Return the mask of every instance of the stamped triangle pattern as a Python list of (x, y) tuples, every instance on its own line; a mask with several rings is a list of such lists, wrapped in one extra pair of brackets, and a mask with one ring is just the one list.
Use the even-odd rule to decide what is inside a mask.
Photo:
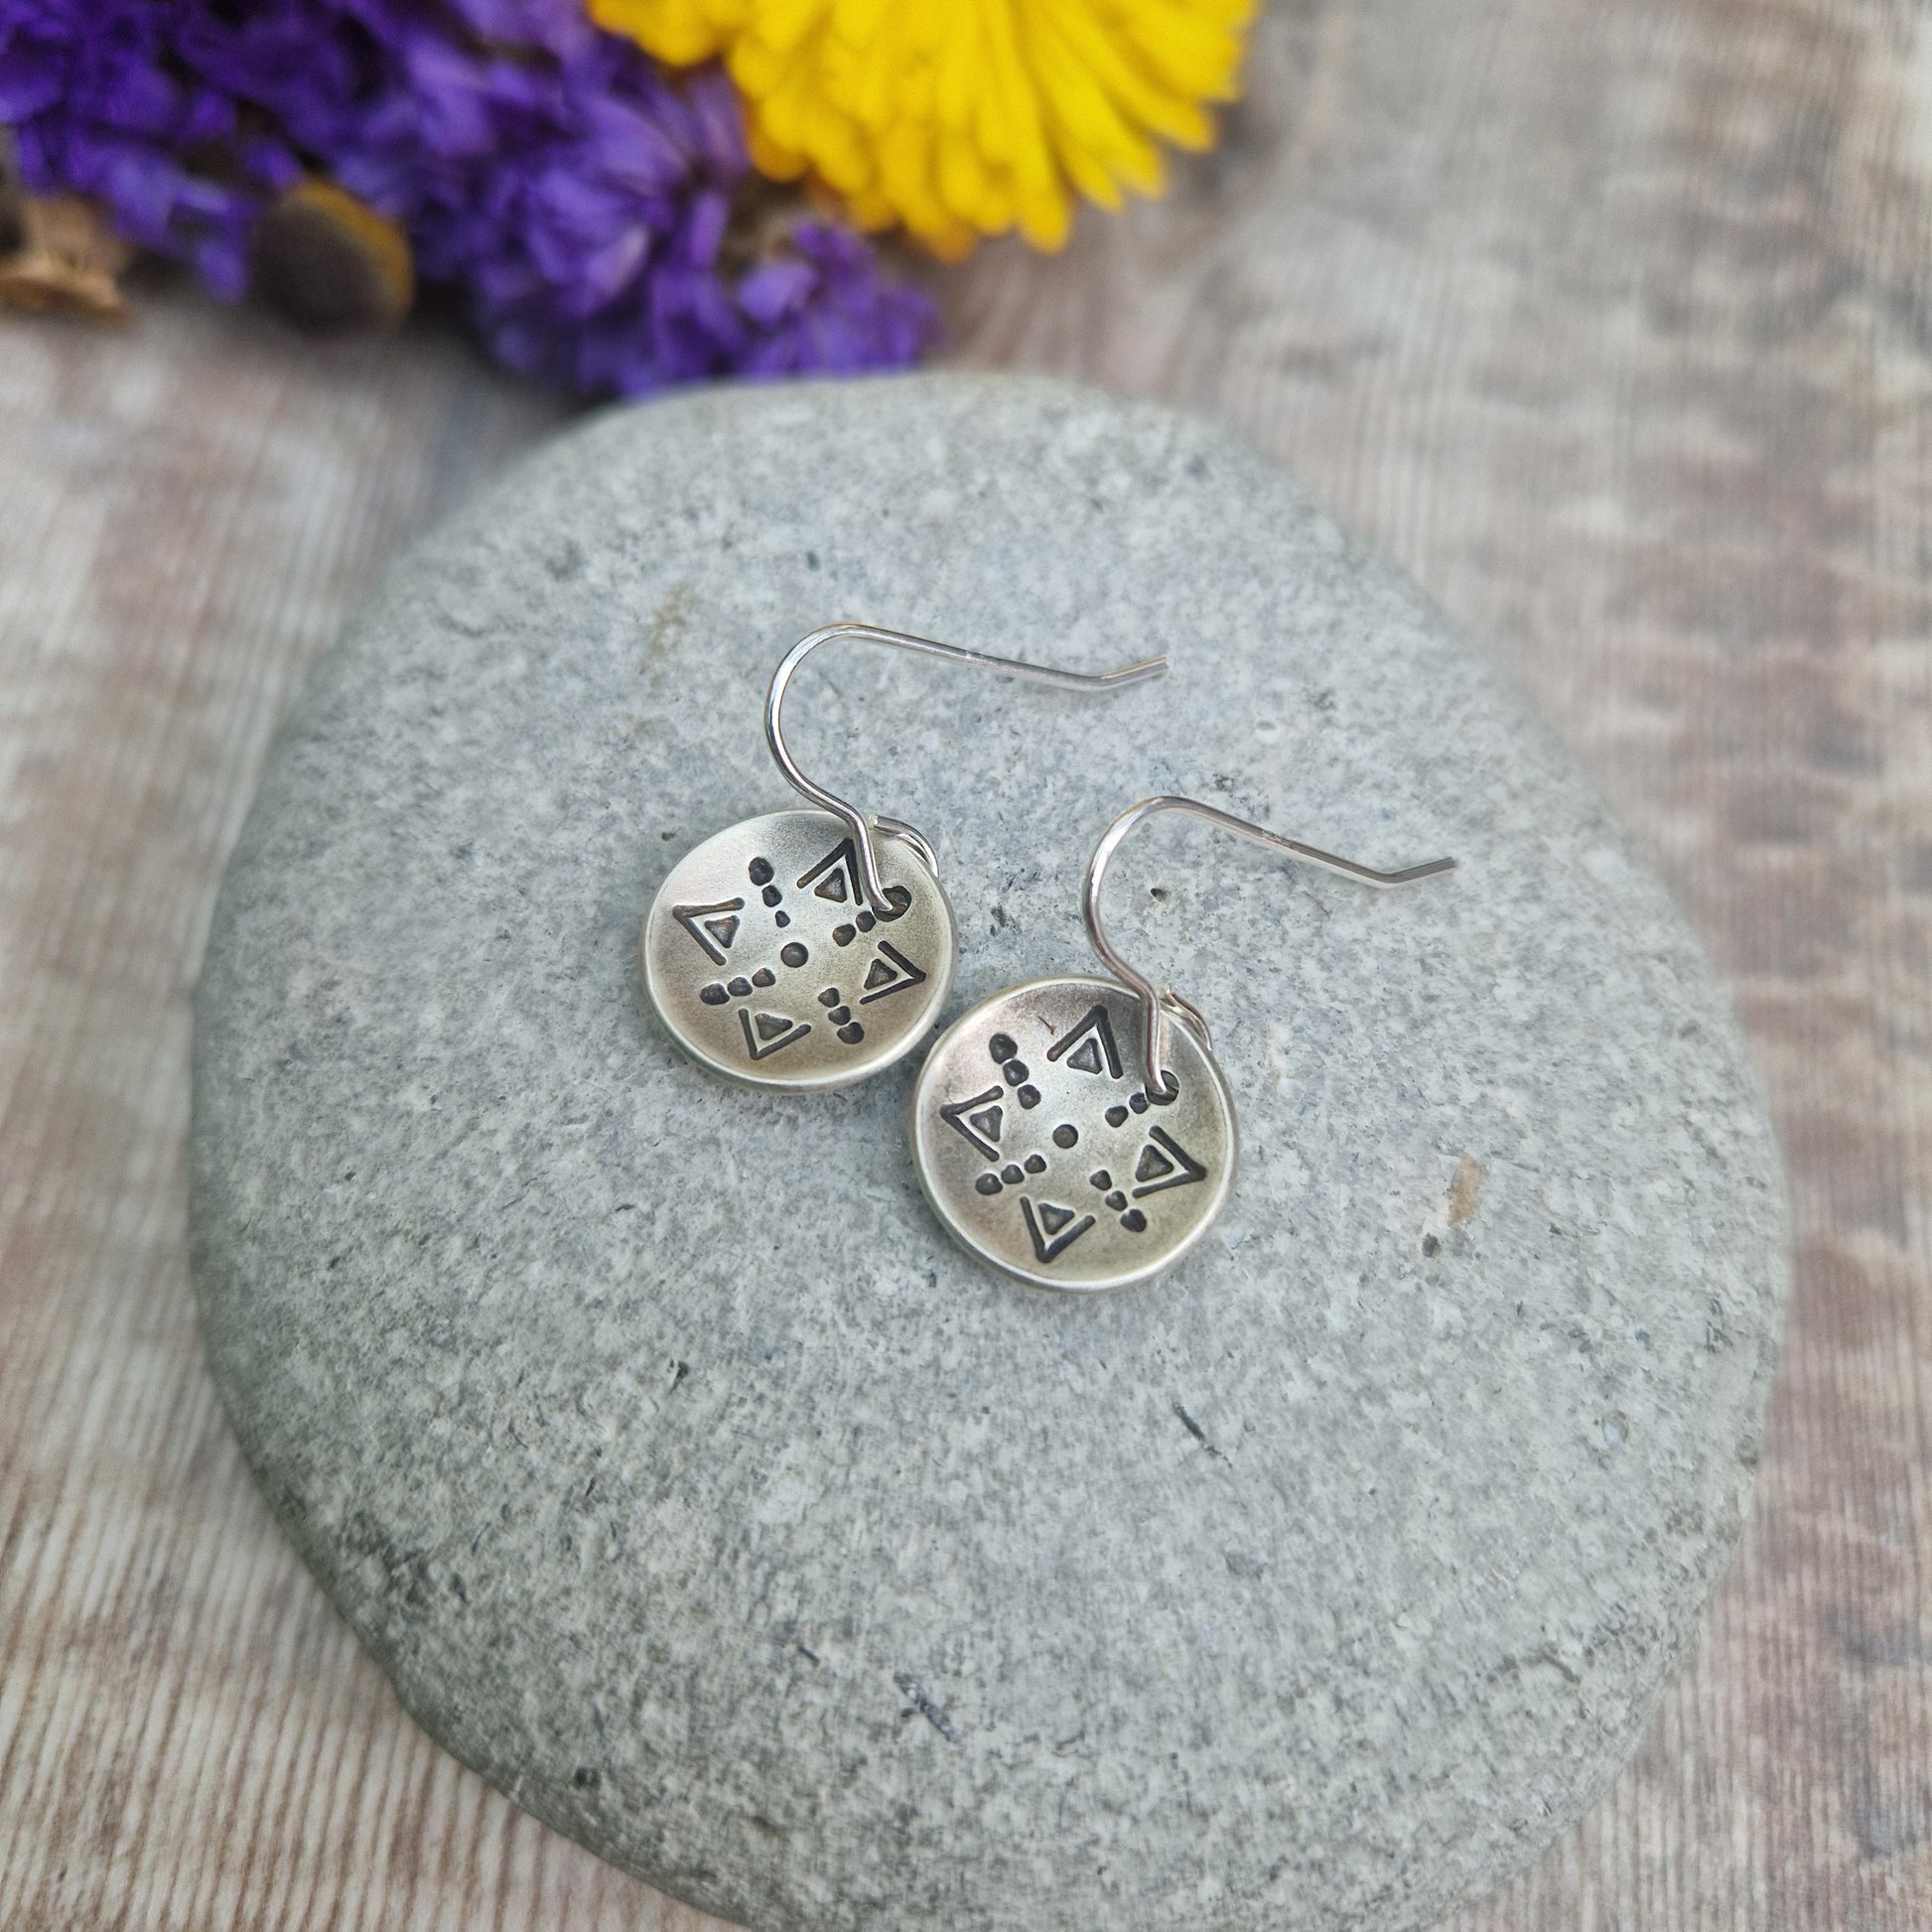
[(1077, 1215), (1075, 1210), (1042, 1199), (1036, 1208), (1032, 1198), (1022, 1196), (1021, 1207), (1035, 1259), (1043, 1265), (1053, 1262), (1095, 1225), (1094, 1214)]
[(1132, 1198), (1139, 1200), (1169, 1189), (1194, 1183), (1206, 1179), (1207, 1170), (1182, 1148), (1178, 1142), (1159, 1125), (1150, 1127), (1150, 1138), (1143, 1148), (1135, 1169)]
[(868, 1006), (924, 983), (928, 976), (889, 941), (881, 940), (875, 957), (870, 966), (859, 1001), (860, 1006)]
[(957, 1131), (986, 1160), (998, 1159), (1000, 1137), (1004, 1121), (1004, 1090), (997, 1084), (963, 1100), (941, 1105), (939, 1111), (942, 1119)]
[(797, 1042), (811, 1032), (810, 1023), (798, 1022), (788, 1016), (746, 1008), (738, 1010), (747, 1051), (754, 1062), (764, 1060)]
[[(891, 909), (877, 914), (865, 900), (859, 860), (855, 840), (846, 837), (796, 879), (798, 889), (809, 889), (814, 897), (833, 905), (855, 907), (851, 919), (833, 926), (831, 936), (835, 945), (845, 947), (862, 934), (871, 933), (879, 922), (899, 919), (913, 902), (909, 889), (897, 884), (886, 886), (886, 898)], [(926, 977), (904, 961), (903, 970), (912, 976), (899, 983), (914, 984)], [(885, 992), (899, 990), (897, 984), (885, 988)]]
[(810, 888), (817, 897), (836, 903), (845, 903), (860, 899), (858, 860), (854, 841), (848, 837), (837, 844), (820, 860), (797, 879), (796, 886), (800, 889)]
[(741, 928), (741, 917), (746, 901), (740, 897), (714, 903), (673, 905), (672, 916), (698, 944), (715, 964), (724, 965)]
[(1106, 1008), (1096, 1003), (1076, 1026), (1071, 1029), (1048, 1049), (1046, 1057), (1050, 1062), (1062, 1062), (1070, 1069), (1091, 1074), (1104, 1074), (1117, 1081), (1122, 1075), (1121, 1059)]
[[(1025, 1118), (1046, 1098), (1031, 1082), (1014, 1036), (1002, 1032), (989, 1035), (985, 1047), (1004, 1080), (939, 1105), (936, 1112), (987, 1166), (973, 1180), (974, 1190), (988, 1201), (1012, 1189), (1035, 1264), (1050, 1267), (1099, 1223), (1102, 1204), (1129, 1236), (1148, 1234), (1151, 1220), (1139, 1203), (1157, 1194), (1205, 1181), (1209, 1170), (1166, 1126), (1148, 1121), (1130, 1173), (1117, 1182), (1108, 1166), (1095, 1167), (1084, 1179), (1102, 1198), (1089, 1212), (1049, 1198), (1041, 1189), (1052, 1186), (1055, 1162), (1084, 1146), (1099, 1152), (1101, 1139), (1151, 1110), (1146, 1092), (1134, 1091), (1122, 1104), (1108, 1105), (1105, 1086), (1097, 1092), (1082, 1079), (1066, 1090), (1065, 1103), (1072, 1118), (1059, 1119), (1044, 1136), (1051, 1148), (1026, 1145), (1035, 1137), (1024, 1130)], [(1106, 1007), (1097, 1003), (1047, 1050), (1046, 1057), (1071, 1071), (1118, 1081), (1122, 1076), (1119, 1048)]]

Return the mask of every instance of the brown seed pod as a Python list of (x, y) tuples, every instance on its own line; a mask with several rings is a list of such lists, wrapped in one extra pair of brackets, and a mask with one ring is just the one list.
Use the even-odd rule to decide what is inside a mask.
[(120, 321), (128, 308), (117, 279), (132, 258), (132, 250), (113, 233), (98, 207), (80, 197), (38, 198), (24, 195), (13, 205), (18, 247), (0, 262), (0, 307), (98, 321)]
[(298, 327), (319, 334), (380, 333), (396, 328), (407, 315), (414, 297), (414, 272), (408, 241), (402, 228), (336, 184), (311, 178), (290, 189), (257, 218), (250, 236), (250, 277), (253, 294)]
[(25, 190), (21, 181), (11, 134), (0, 127), (0, 256), (11, 255), (25, 245)]

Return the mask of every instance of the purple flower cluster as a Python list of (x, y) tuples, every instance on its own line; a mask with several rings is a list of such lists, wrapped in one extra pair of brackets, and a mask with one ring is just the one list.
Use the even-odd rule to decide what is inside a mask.
[[(193, 263), (215, 292), (232, 299), (244, 284), (247, 224), (269, 194), (302, 172), (293, 152), (261, 133), (243, 134), (236, 99), (224, 85), (198, 72), (182, 47), (199, 24), (190, 8), (136, 0), (0, 0), (0, 122), (12, 130), (24, 179), (36, 193), (71, 191), (99, 198), (126, 240)], [(224, 163), (218, 176), (188, 160), (219, 151)]]
[(192, 263), (214, 292), (231, 299), (246, 286), (248, 234), (263, 206), (307, 173), (326, 174), (406, 227), (421, 277), (459, 289), (490, 349), (512, 367), (579, 392), (638, 394), (672, 382), (738, 372), (762, 374), (906, 366), (935, 331), (926, 297), (883, 280), (871, 247), (840, 226), (807, 217), (776, 225), (756, 255), (741, 240), (745, 207), (758, 192), (747, 163), (736, 95), (717, 69), (672, 77), (628, 42), (600, 30), (569, 0), (0, 0), (0, 121), (12, 129), (29, 187), (98, 197), (128, 240)]

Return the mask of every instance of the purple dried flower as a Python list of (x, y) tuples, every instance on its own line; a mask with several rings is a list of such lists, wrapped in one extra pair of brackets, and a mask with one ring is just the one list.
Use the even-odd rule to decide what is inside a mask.
[(765, 333), (745, 356), (745, 369), (759, 374), (786, 374), (817, 370), (853, 372), (872, 367), (908, 365), (915, 361), (933, 330), (933, 314), (925, 299), (905, 303), (902, 290), (880, 294), (872, 250), (850, 231), (823, 221), (800, 222), (789, 237), (795, 253), (757, 266), (738, 287), (738, 304)]
[(0, 0), (0, 120), (14, 126), (29, 185), (97, 195), (128, 238), (194, 263), (217, 295), (241, 292), (249, 228), (266, 200), (317, 168), (407, 227), (421, 276), (458, 287), (491, 350), (516, 369), (588, 393), (641, 393), (666, 383), (739, 371), (761, 374), (898, 366), (914, 361), (935, 328), (925, 296), (884, 283), (869, 245), (823, 220), (798, 220), (762, 262), (734, 266), (728, 236), (750, 178), (736, 97), (717, 69), (672, 80), (629, 42), (597, 30), (575, 0), (263, 0), (245, 7), (193, 0)]
[(129, 241), (194, 263), (216, 294), (232, 299), (244, 285), (246, 228), (277, 174), (297, 175), (301, 164), (269, 139), (250, 142), (261, 178), (251, 183), (239, 168), (231, 179), (189, 166), (188, 155), (232, 143), (237, 132), (236, 101), (174, 56), (187, 8), (146, 0), (0, 0), (0, 122), (13, 128), (23, 177), (35, 192), (75, 191), (105, 202), (119, 230)]

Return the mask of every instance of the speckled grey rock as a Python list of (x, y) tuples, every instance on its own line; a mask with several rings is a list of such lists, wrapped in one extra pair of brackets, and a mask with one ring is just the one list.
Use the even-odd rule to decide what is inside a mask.
[[(1725, 1005), (1700, 952), (1565, 755), (1413, 590), (1237, 441), (1175, 416), (1038, 382), (952, 378), (699, 395), (602, 419), (527, 465), (406, 564), (309, 685), (275, 753), (219, 900), (198, 1007), (193, 1234), (209, 1356), (242, 1443), (291, 1537), (424, 1725), (531, 1810), (679, 1896), (759, 1928), (1098, 1932), (1412, 1926), (1527, 1863), (1602, 1786), (1685, 1649), (1737, 1531), (1783, 1301), (1783, 1218), (1775, 1156)], [(1454, 879), (1380, 897), (1167, 820), (1120, 861), (1115, 933), (1209, 1015), (1242, 1116), (1245, 1168), (1225, 1220), (1173, 1277), (1110, 1299), (1042, 1296), (976, 1269), (934, 1225), (907, 1164), (903, 1112), (914, 1065), (817, 1100), (734, 1090), (684, 1061), (648, 1017), (634, 967), (638, 917), (676, 855), (735, 819), (789, 802), (759, 736), (762, 682), (788, 641), (840, 616), (1095, 669), (1166, 646), (1168, 683), (1087, 701), (856, 648), (815, 660), (797, 706), (801, 757), (936, 841), (963, 931), (951, 1012), (1020, 977), (1087, 965), (1075, 882), (1097, 831), (1136, 795), (1189, 790), (1376, 864), (1458, 854)]]

